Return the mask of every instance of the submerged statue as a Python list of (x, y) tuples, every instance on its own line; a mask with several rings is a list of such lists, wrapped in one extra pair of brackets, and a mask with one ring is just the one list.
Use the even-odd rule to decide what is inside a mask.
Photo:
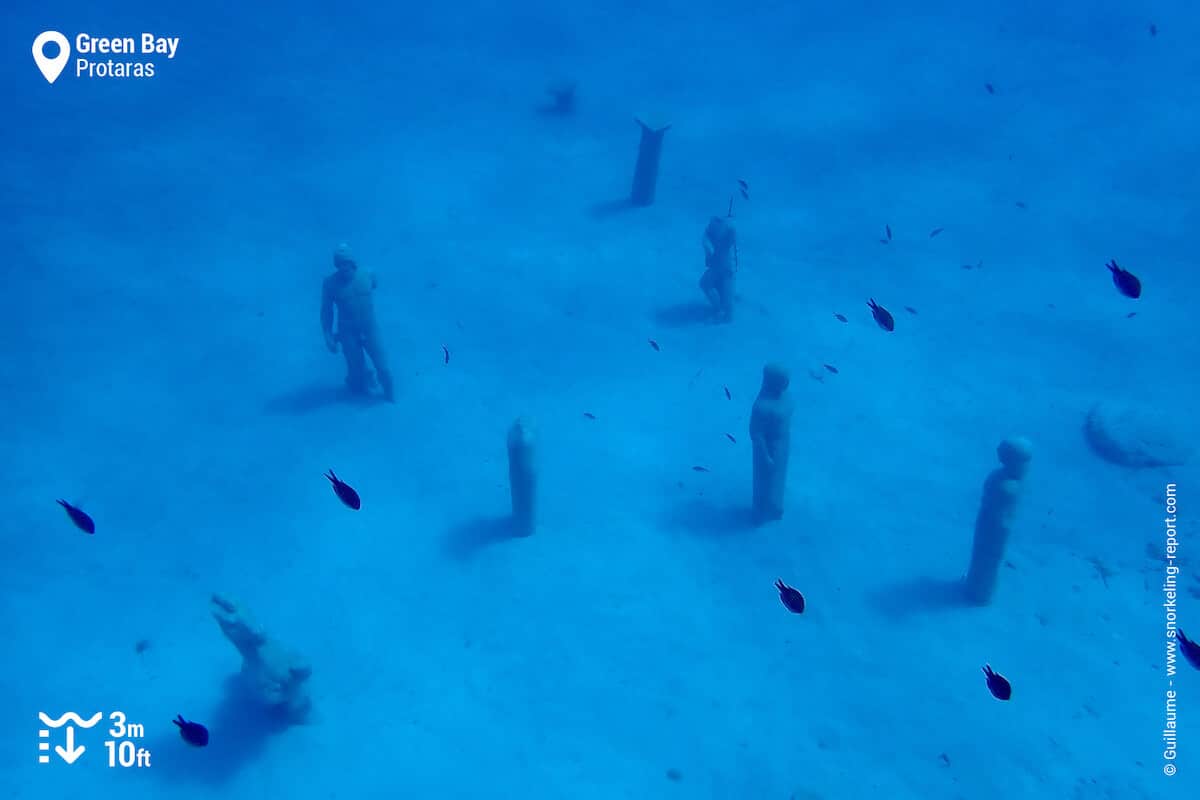
[(337, 353), (340, 345), (347, 366), (346, 385), (353, 394), (366, 395), (375, 381), (367, 367), (365, 357), (371, 357), (385, 401), (394, 402), (394, 385), (380, 337), (373, 304), (373, 293), (377, 287), (377, 280), (374, 274), (360, 268), (345, 244), (340, 244), (332, 255), (336, 272), (324, 279), (320, 313), (321, 326), (327, 348), (332, 353)]
[(698, 284), (712, 307), (715, 322), (731, 322), (735, 297), (734, 278), (736, 267), (736, 231), (728, 219), (714, 216), (710, 220), (705, 230), (702, 241), (705, 257), (705, 270)]
[(753, 518), (756, 523), (782, 519), (784, 511), (784, 501), (790, 446), (790, 428), (794, 405), (786, 391), (790, 382), (787, 371), (776, 363), (764, 366), (761, 388), (752, 408), (749, 430), (753, 451)]

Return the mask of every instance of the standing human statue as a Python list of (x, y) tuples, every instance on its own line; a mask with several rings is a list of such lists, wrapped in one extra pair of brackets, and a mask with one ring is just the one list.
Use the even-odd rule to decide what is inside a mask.
[(1028, 439), (1019, 436), (1006, 439), (997, 446), (997, 453), (1001, 466), (990, 473), (984, 482), (979, 509), (976, 520), (970, 563), (963, 585), (966, 600), (973, 605), (986, 606), (991, 602), (1004, 558), (1006, 546), (1015, 522), (1021, 496), (1032, 455), (1032, 445)]
[(710, 219), (702, 238), (705, 261), (705, 269), (698, 284), (712, 307), (714, 322), (731, 322), (735, 297), (734, 278), (737, 265), (736, 242), (736, 231), (729, 219), (715, 216)]
[(767, 364), (764, 368), (761, 388), (752, 408), (749, 429), (753, 453), (753, 492), (752, 509), (754, 523), (760, 523), (782, 519), (784, 511), (784, 502), (790, 446), (791, 419), (794, 411), (793, 401), (787, 392), (790, 380), (787, 371), (779, 364)]
[[(320, 312), (320, 320), (326, 346), (331, 353), (337, 353), (340, 348), (347, 364), (346, 386), (354, 395), (367, 395), (374, 384), (376, 375), (385, 400), (394, 403), (394, 387), (392, 374), (388, 368), (381, 340), (373, 303), (373, 293), (377, 287), (377, 280), (374, 274), (359, 267), (345, 243), (338, 245), (333, 255), (335, 272), (324, 279)], [(366, 357), (370, 358), (376, 373), (374, 377), (366, 364)]]

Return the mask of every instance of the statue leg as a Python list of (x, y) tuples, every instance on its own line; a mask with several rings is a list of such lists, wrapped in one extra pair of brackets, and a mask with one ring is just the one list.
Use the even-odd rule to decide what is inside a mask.
[(371, 376), (366, 368), (362, 338), (356, 333), (344, 333), (339, 336), (347, 367), (346, 385), (353, 394), (366, 394), (371, 385)]
[(716, 277), (713, 269), (706, 269), (700, 279), (699, 286), (710, 304), (715, 311), (719, 311), (721, 306), (721, 299), (716, 284)]
[(394, 402), (394, 385), (392, 375), (387, 365), (385, 354), (376, 329), (372, 328), (362, 336), (362, 345), (374, 366), (386, 402)]
[(761, 523), (769, 516), (766, 511), (768, 507), (770, 494), (769, 490), (770, 472), (770, 466), (761, 452), (761, 446), (756, 443), (753, 447), (752, 466), (752, 502), (753, 518), (756, 523)]
[(759, 446), (755, 446), (753, 456), (753, 467), (752, 484), (753, 488), (752, 511), (753, 521), (757, 524), (783, 519), (783, 500), (786, 480), (787, 462), (786, 452), (769, 462)]
[(715, 289), (718, 299), (718, 316), (721, 321), (726, 322), (732, 322), (735, 292), (733, 274), (729, 273), (720, 280), (719, 284)]

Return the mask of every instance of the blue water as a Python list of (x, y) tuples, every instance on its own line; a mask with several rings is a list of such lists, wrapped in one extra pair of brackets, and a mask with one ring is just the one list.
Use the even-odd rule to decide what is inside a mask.
[[(0, 394), (5, 477), (0, 580), (0, 798), (38, 798), (562, 798), (949, 799), (1186, 797), (1200, 789), (1200, 676), (1181, 658), (1167, 676), (1168, 625), (1197, 620), (1196, 459), (1137, 469), (1100, 459), (1081, 431), (1095, 404), (1124, 404), (1180, 451), (1197, 443), (1200, 13), (1186, 3), (851, 3), (484, 3), (285, 5), (206, 4), (185, 13), (149, 3), (53, 3), (5, 14), (0, 234), (6, 255)], [(322, 287), (340, 241), (379, 279), (373, 302), (396, 382), (395, 404), (347, 395), (343, 358), (326, 350), (318, 321)], [(264, 710), (210, 611), (214, 591), (244, 604), (271, 639), (311, 665), (309, 718), (291, 725)], [(982, 488), (1002, 439), (1017, 435), (1033, 443), (992, 603), (970, 607), (956, 593), (970, 556)], [(783, 520), (752, 526), (750, 412), (766, 362), (786, 366), (795, 410)], [(43, 30), (103, 37), (178, 36), (177, 53), (112, 57), (155, 66), (153, 78), (79, 77), (75, 57), (51, 85), (32, 61), (30, 43)], [(731, 201), (738, 240), (735, 314), (729, 325), (704, 320), (702, 232)], [(518, 416), (535, 429), (539, 524), (532, 537), (510, 538), (506, 433)], [(666, 131), (652, 206), (627, 208), (640, 138), (635, 116)], [(68, 766), (63, 727), (39, 740), (38, 712), (106, 717), (72, 735), (85, 752)], [(574, 113), (541, 113), (550, 86), (574, 81)], [(1113, 258), (1142, 280), (1141, 298), (1122, 296), (1104, 265)], [(189, 747), (171, 721), (179, 714), (209, 727), (209, 746)], [(358, 512), (340, 503), (322, 474), (331, 468), (362, 495)], [(1178, 501), (1178, 549), (1168, 563), (1164, 515), (1169, 492)], [(1011, 701), (989, 694), (983, 664), (1011, 680)], [(803, 615), (782, 607), (777, 579), (804, 592)], [(71, 525), (60, 497), (95, 519), (94, 536)], [(894, 313), (892, 333), (871, 319), (871, 297)], [(110, 766), (107, 742), (149, 765)], [(1167, 757), (1168, 690), (1176, 692), (1174, 748)], [(1172, 563), (1180, 568), (1175, 607), (1161, 588)], [(112, 734), (117, 711), (143, 735)]]

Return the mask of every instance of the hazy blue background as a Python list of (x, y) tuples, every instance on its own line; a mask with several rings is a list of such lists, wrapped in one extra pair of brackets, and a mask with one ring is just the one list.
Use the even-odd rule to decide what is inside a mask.
[[(550, 3), (282, 6), (254, 15), (233, 3), (173, 14), (158, 4), (56, 4), (5, 14), (0, 235), (6, 259), (0, 344), (0, 445), (6, 458), (0, 568), (0, 796), (18, 798), (533, 798), (1148, 798), (1197, 792), (1197, 674), (1181, 674), (1180, 775), (1163, 778), (1162, 484), (1177, 481), (1183, 518), (1192, 520), (1196, 467), (1132, 473), (1097, 460), (1079, 433), (1087, 408), (1113, 398), (1163, 410), (1182, 438), (1193, 436), (1196, 409), (1200, 12), (1186, 3), (614, 3), (586, 6)], [(241, 598), (273, 634), (312, 658), (315, 721), (269, 737), (221, 709), (239, 660), (207, 612), (212, 590)], [(321, 280), (341, 239), (381, 278), (376, 303), (399, 382), (396, 406), (334, 403), (344, 366), (324, 350), (316, 317)], [(955, 579), (965, 568), (980, 488), (1001, 438), (1019, 433), (1034, 441), (1034, 462), (996, 603), (984, 610), (921, 611), (906, 588), (922, 578)], [(748, 411), (766, 360), (788, 364), (796, 405), (787, 518), (755, 532), (724, 524), (749, 498)], [(68, 34), (181, 36), (179, 53), (150, 80), (42, 80), (29, 57), (32, 38), (49, 27)], [(147, 726), (155, 766), (141, 772), (106, 768), (99, 735), (76, 766), (36, 764), (36, 712), (120, 710)], [(732, 327), (670, 324), (680, 306), (699, 301), (700, 237), (709, 215), (722, 213), (739, 177), (752, 194), (738, 209), (741, 301)], [(519, 413), (537, 420), (543, 472), (543, 531), (531, 539), (475, 547), (475, 524), (507, 510), (504, 431)], [(669, 124), (656, 206), (602, 217), (593, 207), (627, 195), (638, 140), (634, 115)], [(535, 114), (547, 84), (578, 80), (578, 114), (557, 120)], [(1140, 275), (1147, 289), (1138, 302), (1119, 295), (1103, 265), (1113, 257)], [(169, 722), (178, 712), (211, 725), (213, 745), (189, 750)], [(342, 508), (320, 475), (331, 466), (363, 494), (361, 513)], [(1014, 681), (1011, 703), (992, 700), (979, 669), (987, 661)], [(771, 586), (781, 576), (807, 594), (808, 613), (788, 615)], [(98, 534), (84, 537), (53, 502), (65, 496), (96, 517)], [(889, 336), (869, 319), (868, 296), (897, 313)]]

